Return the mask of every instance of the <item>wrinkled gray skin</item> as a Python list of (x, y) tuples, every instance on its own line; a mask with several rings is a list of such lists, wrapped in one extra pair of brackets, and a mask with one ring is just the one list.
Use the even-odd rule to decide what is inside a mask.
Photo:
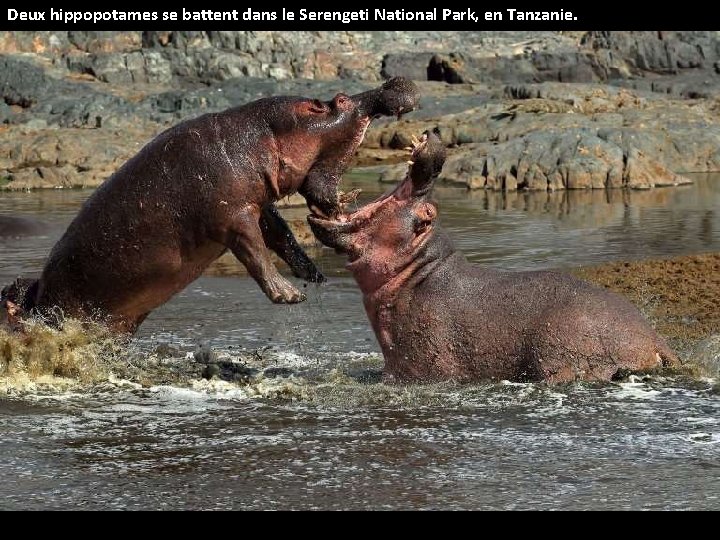
[[(383, 87), (353, 96), (339, 94), (329, 102), (297, 97), (270, 97), (240, 107), (186, 121), (160, 134), (124, 165), (91, 196), (52, 251), (37, 286), (9, 287), (4, 299), (15, 293), (15, 308), (31, 309), (52, 324), (57, 313), (96, 320), (121, 333), (133, 333), (148, 314), (201, 275), (207, 266), (229, 249), (235, 254), (268, 297), (275, 303), (301, 303), (306, 297), (278, 273), (268, 251), (273, 250), (289, 265), (295, 276), (317, 283), (325, 279), (303, 251), (272, 203), (299, 190), (311, 207), (332, 217), (341, 211), (337, 185), (361, 141), (371, 120), (382, 115), (398, 115), (412, 110), (418, 102), (417, 89), (412, 82), (398, 78), (386, 82)], [(20, 290), (28, 290), (30, 297), (16, 297)]]
[(366, 311), (385, 356), (385, 377), (393, 381), (493, 380), (565, 382), (579, 380), (609, 380), (628, 371), (648, 370), (678, 363), (678, 359), (632, 304), (622, 297), (562, 273), (543, 271), (521, 272), (500, 271), (469, 263), (438, 225), (436, 207), (429, 199), (430, 190), (444, 163), (445, 151), (436, 135), (429, 134), (415, 149), (408, 176), (393, 192), (337, 221), (316, 216), (308, 218), (315, 235), (326, 245), (348, 255), (348, 266), (363, 292)]

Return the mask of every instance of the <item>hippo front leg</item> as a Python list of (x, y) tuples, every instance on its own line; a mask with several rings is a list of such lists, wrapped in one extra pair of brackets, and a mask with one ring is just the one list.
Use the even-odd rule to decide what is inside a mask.
[(263, 207), (260, 224), (266, 246), (279, 255), (288, 265), (295, 276), (313, 283), (323, 283), (326, 279), (298, 243), (288, 225), (279, 213), (278, 209), (272, 203)]
[(266, 295), (273, 302), (279, 304), (291, 304), (303, 302), (306, 298), (304, 294), (299, 291), (288, 281), (280, 275), (270, 258), (270, 254), (266, 247), (260, 227), (260, 212), (255, 207), (236, 214), (232, 224), (226, 233), (225, 244), (244, 265)]

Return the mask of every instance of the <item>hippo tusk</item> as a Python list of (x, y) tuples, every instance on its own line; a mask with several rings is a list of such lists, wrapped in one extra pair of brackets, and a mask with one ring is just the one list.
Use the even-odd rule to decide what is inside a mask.
[(329, 219), (329, 216), (321, 210), (315, 205), (310, 205), (310, 209), (312, 213), (325, 219)]

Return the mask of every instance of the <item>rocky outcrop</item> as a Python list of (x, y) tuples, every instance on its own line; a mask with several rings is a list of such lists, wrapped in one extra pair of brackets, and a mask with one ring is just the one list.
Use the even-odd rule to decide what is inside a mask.
[(140, 128), (131, 131), (127, 128), (122, 130), (96, 129), (74, 129), (63, 128), (51, 130), (36, 130), (30, 129), (0, 130), (0, 178), (8, 178), (10, 189), (63, 188), (95, 187), (101, 183), (139, 150), (153, 134)]
[[(184, 119), (232, 107), (269, 95), (306, 95), (327, 99), (340, 91), (356, 93), (374, 86), (379, 79), (400, 75), (418, 80), (423, 94), (420, 108), (401, 122), (377, 121), (369, 131), (357, 161), (363, 165), (395, 160), (417, 132), (438, 126), (451, 152), (444, 173), (446, 181), (476, 189), (550, 189), (625, 186), (641, 188), (682, 183), (684, 172), (720, 170), (720, 32), (334, 32), (235, 32), (4, 32), (0, 38), (0, 189), (96, 185), (156, 133)], [(394, 181), (404, 170), (386, 171), (384, 179)]]
[(540, 37), (500, 47), (492, 55), (482, 48), (464, 47), (446, 52), (438, 51), (428, 58), (427, 52), (395, 52), (387, 54), (383, 62), (383, 72), (387, 77), (406, 73), (421, 78), (425, 69), (428, 80), (442, 81), (453, 84), (498, 82), (507, 83), (538, 82), (548, 81), (580, 83), (617, 81), (632, 78), (661, 75), (675, 75), (687, 70), (699, 70), (709, 73), (716, 71), (720, 53), (720, 42), (717, 32), (587, 32), (574, 43), (570, 38), (550, 44), (547, 38)]
[(632, 187), (641, 189), (659, 186), (678, 185), (691, 182), (669, 170), (651, 154), (646, 154), (637, 147), (648, 146), (649, 139), (626, 130), (602, 130), (594, 131), (574, 129), (570, 130), (549, 130), (537, 131), (498, 145), (470, 145), (461, 152), (449, 159), (443, 175), (455, 182), (459, 182), (472, 189), (486, 189), (512, 191), (520, 189), (543, 190)]
[[(412, 134), (439, 124), (443, 140), (454, 149), (443, 170), (443, 177), (448, 182), (462, 184), (471, 189), (514, 190), (518, 189), (543, 190), (627, 187), (642, 189), (658, 186), (679, 185), (690, 181), (678, 173), (720, 171), (720, 114), (711, 102), (662, 99), (655, 95), (596, 85), (565, 85), (556, 83), (507, 86), (503, 95), (512, 99), (502, 102), (492, 101), (481, 107), (455, 115), (419, 121), (408, 120), (396, 126), (389, 126), (375, 135), (381, 145), (404, 144)], [(393, 183), (404, 176), (404, 167), (396, 166), (385, 172), (381, 179)]]

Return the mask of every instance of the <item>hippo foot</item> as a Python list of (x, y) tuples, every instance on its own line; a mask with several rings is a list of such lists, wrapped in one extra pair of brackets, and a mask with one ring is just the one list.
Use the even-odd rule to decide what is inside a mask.
[(317, 268), (310, 260), (308, 264), (296, 269), (294, 269), (293, 274), (297, 277), (311, 283), (324, 283), (326, 280), (326, 278)]
[(292, 284), (282, 277), (279, 276), (268, 283), (265, 291), (268, 298), (275, 304), (295, 304), (300, 303), (306, 300), (306, 296), (301, 292), (295, 288)]

